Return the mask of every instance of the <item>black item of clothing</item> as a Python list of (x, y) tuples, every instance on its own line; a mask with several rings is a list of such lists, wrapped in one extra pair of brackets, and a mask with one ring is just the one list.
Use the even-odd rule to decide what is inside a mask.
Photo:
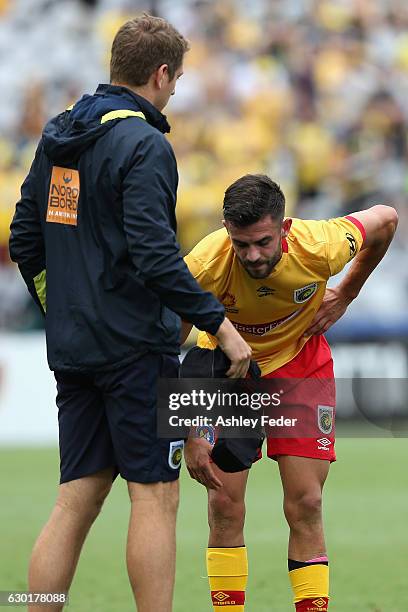
[[(217, 346), (214, 350), (193, 346), (186, 354), (180, 366), (179, 378), (225, 378), (227, 373), (232, 363), (222, 350)], [(251, 359), (248, 371), (249, 378), (256, 379), (261, 377), (261, 370), (257, 362)]]
[(157, 439), (157, 393), (156, 382), (158, 377), (177, 378), (179, 362), (177, 356), (147, 353), (135, 361), (119, 369), (91, 374), (55, 372), (58, 392), (57, 398), (60, 445), (60, 482), (62, 483), (87, 476), (111, 467), (113, 478), (119, 473), (126, 481), (144, 483), (165, 482), (177, 479), (179, 475), (184, 440)]
[[(203, 291), (190, 273), (181, 256), (177, 241), (175, 208), (178, 179), (176, 160), (171, 146), (163, 134), (170, 130), (166, 118), (146, 99), (121, 86), (100, 85), (94, 95), (84, 95), (72, 108), (54, 118), (46, 125), (29, 174), (24, 182), (11, 226), (10, 257), (17, 263), (33, 298), (46, 313), (47, 359), (52, 370), (86, 372), (119, 367), (146, 352), (179, 354), (180, 316), (200, 329), (215, 334), (224, 317), (224, 309), (211, 293)], [(62, 199), (51, 205), (51, 191), (56, 185), (51, 179), (55, 170), (59, 173), (63, 194), (74, 173), (80, 186), (74, 222), (64, 222), (64, 207), (73, 208), (72, 202)], [(48, 215), (52, 205), (61, 209), (51, 209), (53, 222)]]
[[(262, 430), (259, 426), (254, 432), (254, 436), (242, 438), (222, 437), (222, 428), (216, 432), (216, 438), (211, 457), (214, 462), (222, 471), (232, 473), (250, 469), (259, 456), (264, 437)], [(214, 350), (194, 346), (186, 355), (180, 367), (179, 376), (183, 378), (225, 378), (231, 362), (219, 347)], [(234, 382), (233, 392), (247, 391), (251, 389), (251, 379), (255, 380), (261, 378), (261, 371), (256, 361), (251, 361), (248, 373), (249, 379)]]

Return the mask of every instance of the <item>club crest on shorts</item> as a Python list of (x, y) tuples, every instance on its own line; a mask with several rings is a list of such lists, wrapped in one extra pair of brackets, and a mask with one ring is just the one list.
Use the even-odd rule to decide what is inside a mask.
[(319, 405), (318, 408), (318, 426), (320, 431), (325, 434), (330, 434), (333, 429), (333, 420), (334, 408), (329, 406)]
[(309, 300), (315, 293), (319, 284), (315, 282), (294, 290), (294, 301), (297, 303), (303, 303)]
[(168, 460), (169, 466), (173, 469), (180, 469), (183, 453), (184, 443), (183, 439), (178, 441), (174, 441), (170, 443)]
[(198, 426), (196, 430), (196, 437), (203, 438), (204, 438), (212, 445), (214, 444), (215, 440), (215, 431), (214, 427), (210, 426)]

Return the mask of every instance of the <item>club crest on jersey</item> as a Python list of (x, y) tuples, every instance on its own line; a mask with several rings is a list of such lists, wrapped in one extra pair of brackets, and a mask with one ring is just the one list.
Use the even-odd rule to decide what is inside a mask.
[(258, 297), (265, 297), (269, 295), (273, 295), (275, 293), (275, 289), (271, 288), (267, 286), (262, 286), (257, 289), (257, 293)]
[(307, 301), (314, 295), (317, 289), (318, 285), (316, 282), (294, 290), (294, 301), (297, 303), (303, 303)]
[(318, 408), (318, 426), (320, 431), (326, 435), (331, 433), (333, 429), (333, 420), (334, 408), (329, 406), (319, 405)]
[(183, 439), (178, 441), (174, 441), (170, 443), (169, 452), (168, 462), (170, 467), (175, 470), (180, 468), (181, 463), (182, 459), (184, 444)]

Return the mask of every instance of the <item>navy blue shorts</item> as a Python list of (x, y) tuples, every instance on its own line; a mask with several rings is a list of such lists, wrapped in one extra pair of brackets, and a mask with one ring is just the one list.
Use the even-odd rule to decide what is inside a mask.
[(114, 467), (114, 477), (119, 473), (126, 481), (144, 483), (165, 482), (175, 480), (179, 477), (183, 445), (183, 440), (158, 439), (157, 434), (157, 381), (159, 377), (177, 378), (179, 362), (177, 356), (147, 353), (130, 364), (113, 371), (88, 374), (72, 374), (55, 372), (58, 393), (57, 398), (59, 429), (61, 483), (80, 478), (110, 467)]

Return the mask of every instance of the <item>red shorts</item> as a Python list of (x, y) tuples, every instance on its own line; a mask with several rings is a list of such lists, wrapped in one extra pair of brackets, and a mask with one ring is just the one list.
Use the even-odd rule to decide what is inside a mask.
[[(323, 335), (311, 337), (296, 357), (283, 366), (263, 378), (298, 379), (314, 379), (313, 386), (313, 393), (302, 391), (302, 382), (285, 394), (285, 404), (294, 406), (318, 427), (316, 437), (289, 438), (267, 437), (267, 456), (274, 459), (281, 455), (298, 456), (328, 460), (332, 462), (336, 460), (334, 427), (335, 417), (335, 385), (332, 356), (330, 348)], [(321, 384), (316, 379), (324, 379)]]

